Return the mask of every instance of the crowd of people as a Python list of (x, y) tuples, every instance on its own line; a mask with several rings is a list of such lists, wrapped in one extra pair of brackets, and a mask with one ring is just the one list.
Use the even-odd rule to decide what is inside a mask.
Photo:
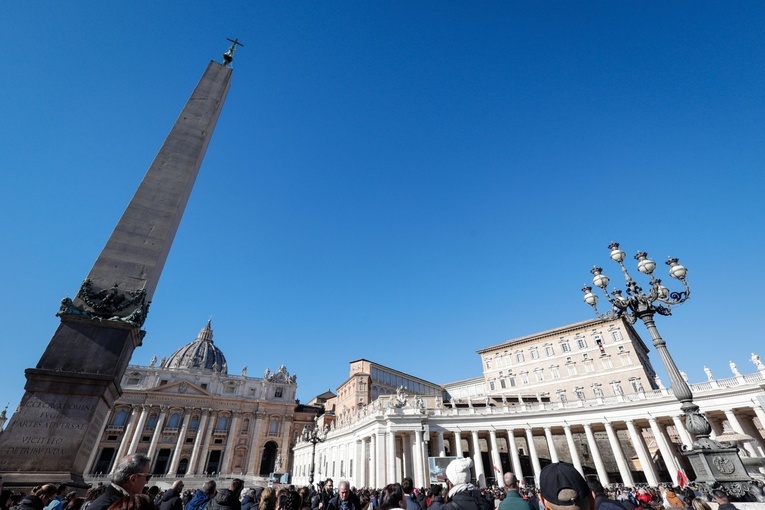
[[(226, 488), (219, 488), (214, 480), (206, 481), (199, 490), (186, 489), (183, 479), (176, 480), (168, 490), (161, 491), (157, 485), (150, 486), (150, 459), (143, 454), (132, 454), (120, 460), (115, 467), (111, 483), (98, 485), (88, 490), (84, 498), (64, 484), (44, 484), (25, 494), (3, 490), (0, 477), (0, 510), (397, 510), (712, 510), (706, 497), (692, 487), (640, 487), (634, 489), (620, 486), (604, 487), (596, 480), (586, 481), (571, 464), (555, 463), (542, 468), (539, 478), (539, 486), (523, 486), (512, 472), (503, 474), (503, 487), (478, 488), (471, 483), (472, 459), (456, 458), (446, 467), (446, 484), (416, 489), (411, 478), (406, 477), (399, 483), (390, 484), (381, 489), (354, 488), (346, 481), (340, 481), (335, 489), (333, 479), (327, 479), (313, 487), (286, 486), (245, 489), (243, 480), (234, 478)], [(737, 510), (724, 491), (717, 490), (711, 495), (719, 510)]]

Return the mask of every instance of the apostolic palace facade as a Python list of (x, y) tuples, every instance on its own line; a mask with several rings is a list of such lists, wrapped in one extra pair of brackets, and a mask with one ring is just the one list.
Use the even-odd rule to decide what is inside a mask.
[[(474, 460), (473, 479), (481, 486), (494, 483), (499, 474), (509, 470), (532, 483), (544, 465), (561, 460), (572, 463), (584, 476), (597, 476), (603, 484), (677, 482), (679, 475), (693, 479), (692, 467), (680, 450), (694, 441), (683, 425), (679, 402), (655, 373), (648, 358), (649, 349), (625, 319), (603, 320), (595, 319), (504, 342), (478, 351), (483, 368), (483, 376), (440, 386), (364, 359), (350, 362), (350, 376), (324, 404), (327, 411), (320, 419), (315, 453), (307, 428), (293, 450), (292, 483), (308, 484), (313, 458), (316, 482), (325, 478), (346, 479), (354, 486), (382, 487), (410, 475), (418, 487), (427, 485), (443, 464), (437, 457), (469, 456)], [(744, 374), (731, 362), (731, 375), (717, 378), (705, 367), (708, 380), (691, 385), (695, 402), (713, 426), (712, 439), (736, 442), (751, 475), (759, 477), (765, 450), (763, 427), (765, 420), (765, 365), (752, 353), (753, 373)]]

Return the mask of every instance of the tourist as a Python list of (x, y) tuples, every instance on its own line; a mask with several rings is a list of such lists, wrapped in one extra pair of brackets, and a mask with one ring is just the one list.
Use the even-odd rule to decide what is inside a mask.
[(248, 489), (245, 493), (242, 499), (241, 504), (241, 510), (251, 510), (256, 505), (255, 494), (255, 489)]
[(737, 507), (730, 503), (728, 496), (724, 491), (720, 490), (714, 490), (712, 494), (715, 502), (718, 503), (718, 510), (738, 510)]
[(598, 480), (592, 479), (586, 482), (595, 499), (595, 510), (627, 510), (625, 506), (619, 501), (609, 498), (605, 493), (604, 487), (602, 485)]
[(159, 510), (183, 510), (183, 505), (181, 499), (184, 486), (184, 482), (181, 480), (177, 480), (173, 483), (172, 487), (164, 492), (159, 499), (160, 503), (159, 506)]
[(515, 474), (511, 472), (506, 472), (503, 476), (503, 481), (507, 491), (505, 498), (499, 503), (499, 510), (529, 510), (529, 504), (520, 494), (518, 484), (518, 480)]
[(123, 497), (111, 504), (108, 508), (108, 510), (153, 510), (153, 503), (148, 495), (141, 493)]
[(208, 503), (216, 494), (217, 485), (214, 480), (209, 480), (203, 484), (202, 489), (197, 489), (191, 499), (184, 508), (184, 510), (201, 510), (206, 507)]
[(540, 498), (545, 510), (594, 510), (594, 497), (582, 475), (570, 464), (560, 462), (547, 465), (541, 471), (539, 475)]
[(380, 510), (391, 510), (406, 509), (406, 503), (403, 490), (400, 484), (395, 483), (387, 485), (381, 492), (379, 498), (380, 506)]
[(259, 510), (276, 510), (276, 498), (275, 491), (271, 487), (267, 487), (263, 489), (259, 502)]
[(474, 465), (470, 458), (457, 458), (450, 462), (446, 468), (447, 486), (448, 491), (447, 496), (447, 501), (443, 506), (443, 510), (492, 510), (491, 505), (470, 482), (471, 478), (470, 468)]
[(143, 489), (150, 479), (152, 475), (148, 473), (150, 466), (150, 459), (145, 455), (138, 453), (134, 453), (123, 458), (118, 462), (114, 469), (111, 483), (101, 496), (88, 505), (87, 510), (106, 510), (114, 503), (127, 496), (131, 496), (142, 493)]
[(356, 496), (350, 489), (349, 482), (344, 480), (339, 482), (337, 493), (327, 502), (326, 510), (361, 510), (360, 502)]
[(23, 498), (20, 503), (15, 507), (19, 510), (41, 510), (55, 498), (56, 494), (56, 486), (52, 484), (46, 484), (36, 490), (31, 494)]
[(442, 494), (443, 487), (439, 483), (431, 487), (432, 494), (432, 498), (428, 506), (428, 510), (442, 510), (443, 505), (444, 501)]
[(239, 498), (244, 486), (243, 480), (236, 478), (233, 479), (228, 488), (220, 490), (210, 502), (207, 507), (208, 510), (241, 510), (241, 503)]
[(413, 496), (413, 492), (414, 488), (413, 480), (409, 477), (404, 477), (401, 483), (401, 487), (404, 493), (404, 499), (406, 503), (406, 510), (422, 510), (421, 505), (417, 502)]

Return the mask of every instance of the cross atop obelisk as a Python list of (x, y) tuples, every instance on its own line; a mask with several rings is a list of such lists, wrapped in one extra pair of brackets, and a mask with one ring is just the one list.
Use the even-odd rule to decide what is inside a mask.
[[(61, 322), (36, 367), (26, 371), (26, 392), (7, 428), (0, 437), (0, 469), (7, 486), (22, 485), (28, 480), (37, 485), (41, 480), (80, 483), (90, 451), (97, 443), (110, 406), (121, 393), (120, 382), (133, 352), (143, 337), (142, 327), (152, 298), (230, 86), (232, 69), (225, 64), (210, 62), (114, 230), (74, 299), (64, 298), (58, 314)], [(233, 48), (239, 43), (234, 41), (229, 51), (233, 57)]]

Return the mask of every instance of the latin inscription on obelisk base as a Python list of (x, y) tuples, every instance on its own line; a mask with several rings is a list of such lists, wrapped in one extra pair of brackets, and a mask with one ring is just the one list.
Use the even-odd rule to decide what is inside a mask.
[(0, 471), (7, 486), (32, 486), (46, 482), (69, 482), (74, 485), (82, 484), (87, 461), (104, 431), (106, 417), (114, 401), (121, 393), (120, 383), (135, 347), (140, 346), (144, 333), (141, 328), (148, 312), (148, 308), (229, 88), (232, 69), (226, 65), (211, 61), (88, 276), (74, 299), (64, 299), (58, 314), (62, 320), (35, 369), (26, 370), (25, 396), (0, 437)]

